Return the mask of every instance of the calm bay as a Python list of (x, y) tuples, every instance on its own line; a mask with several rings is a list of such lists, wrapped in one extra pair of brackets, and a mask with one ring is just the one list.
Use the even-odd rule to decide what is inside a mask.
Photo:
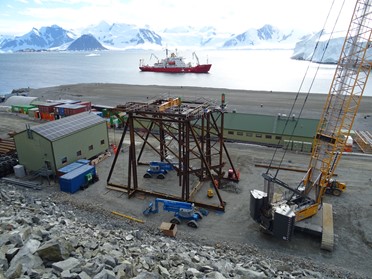
[[(176, 74), (141, 72), (138, 67), (140, 58), (150, 65), (157, 61), (154, 55), (150, 61), (152, 52), (160, 59), (165, 56), (165, 51), (127, 50), (129, 51), (71, 52), (0, 53), (0, 94), (10, 93), (14, 89), (26, 87), (37, 88), (80, 83), (114, 83), (140, 85), (184, 86), (252, 90), (257, 90), (287, 92), (296, 92), (327, 93), (329, 89), (335, 70), (335, 65), (323, 65), (290, 59), (293, 50), (198, 50), (197, 54), (201, 64), (209, 62), (213, 66), (208, 74)], [(192, 59), (192, 51), (178, 51), (178, 55), (183, 56), (186, 61), (197, 62)], [(372, 96), (372, 80), (369, 79), (364, 95)]]

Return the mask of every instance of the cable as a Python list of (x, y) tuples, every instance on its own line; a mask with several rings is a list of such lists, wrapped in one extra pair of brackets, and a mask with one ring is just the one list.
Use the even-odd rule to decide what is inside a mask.
[[(335, 0), (333, 0), (332, 4), (330, 8), (324, 24), (323, 28), (319, 34), (319, 37), (316, 44), (310, 60), (309, 61), (308, 65), (296, 96), (285, 124), (281, 134), (281, 138), (278, 143), (266, 172), (267, 175), (270, 170), (272, 165), (279, 147), (280, 140), (282, 139), (289, 122), (290, 116), (293, 112), (294, 108), (299, 96), (309, 70), (309, 69), (319, 45), (319, 40), (322, 36), (325, 30), (327, 23), (335, 2)], [(310, 93), (316, 77), (320, 68), (320, 64), (318, 64), (316, 71), (312, 80), (310, 86), (306, 95), (295, 124), (289, 139), (288, 144), (292, 139), (295, 131), (297, 127), (298, 121), (301, 116), (308, 98)], [(341, 7), (335, 22), (331, 33), (324, 50), (320, 61), (323, 61), (324, 56), (335, 29), (345, 2), (344, 0)], [(278, 167), (275, 173), (274, 178), (276, 178), (279, 172), (281, 166), (284, 160), (287, 150), (287, 148), (284, 148), (284, 151)]]

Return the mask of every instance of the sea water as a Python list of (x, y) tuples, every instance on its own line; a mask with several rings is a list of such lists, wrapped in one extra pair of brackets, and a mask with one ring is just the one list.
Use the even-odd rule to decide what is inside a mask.
[[(72, 52), (0, 53), (0, 94), (9, 93), (14, 89), (27, 87), (37, 88), (80, 83), (114, 83), (140, 85), (184, 86), (252, 90), (276, 91), (285, 92), (295, 92), (328, 93), (335, 70), (335, 65), (324, 65), (291, 59), (292, 50), (201, 50), (196, 53), (200, 63), (212, 63), (212, 68), (208, 74), (177, 74), (142, 72), (138, 69), (140, 58), (150, 65), (156, 62), (156, 56), (160, 59), (165, 56), (165, 51), (129, 50), (131, 51)], [(196, 62), (196, 57), (192, 55), (192, 51), (183, 50), (176, 53), (185, 58), (186, 62)], [(372, 80), (370, 79), (365, 90), (364, 95), (372, 96)]]

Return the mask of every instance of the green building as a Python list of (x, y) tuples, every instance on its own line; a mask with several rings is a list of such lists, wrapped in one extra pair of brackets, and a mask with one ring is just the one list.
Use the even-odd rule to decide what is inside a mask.
[(279, 114), (277, 116), (239, 113), (225, 113), (224, 122), (224, 138), (228, 140), (253, 143), (276, 146), (277, 145), (293, 150), (309, 152), (311, 151), (311, 147), (316, 131), (319, 119), (298, 118), (294, 116), (287, 117), (287, 115)]
[[(283, 114), (273, 115), (266, 115), (229, 112), (224, 113), (224, 131), (223, 136), (226, 141), (233, 141), (272, 146), (277, 146), (296, 151), (311, 152), (313, 142), (319, 120), (320, 119), (299, 118), (295, 116), (288, 116)], [(218, 126), (221, 127), (221, 120), (218, 113), (213, 113)], [(141, 119), (141, 123), (148, 128), (150, 125), (150, 121)], [(135, 121), (134, 125), (136, 129), (144, 128)], [(193, 125), (197, 127), (202, 124), (198, 119)], [(158, 127), (154, 126), (152, 129), (153, 132), (158, 132)]]
[(79, 159), (91, 159), (108, 150), (109, 144), (108, 133), (106, 124), (106, 120), (92, 113), (86, 112), (78, 114), (32, 127), (28, 126), (25, 130), (19, 133), (14, 136), (19, 162), (22, 165), (29, 171), (36, 171), (47, 166), (56, 175), (58, 169)]

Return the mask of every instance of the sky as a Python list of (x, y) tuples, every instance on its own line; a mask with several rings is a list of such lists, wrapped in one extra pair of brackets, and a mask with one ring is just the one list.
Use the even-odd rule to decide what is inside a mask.
[(190, 26), (197, 27), (214, 26), (219, 31), (239, 34), (250, 28), (259, 28), (266, 24), (270, 24), (280, 29), (290, 30), (295, 29), (312, 32), (319, 31), (325, 24), (328, 12), (330, 15), (327, 29), (332, 27), (340, 10), (341, 4), (345, 1), (344, 8), (337, 26), (341, 30), (347, 28), (356, 0), (228, 0), (100, 0), (9, 0), (0, 0), (0, 35), (22, 35), (30, 31), (34, 28), (39, 28), (56, 24), (65, 29), (72, 30), (78, 30), (100, 22), (133, 24), (142, 27), (148, 26), (155, 31), (181, 26)]

